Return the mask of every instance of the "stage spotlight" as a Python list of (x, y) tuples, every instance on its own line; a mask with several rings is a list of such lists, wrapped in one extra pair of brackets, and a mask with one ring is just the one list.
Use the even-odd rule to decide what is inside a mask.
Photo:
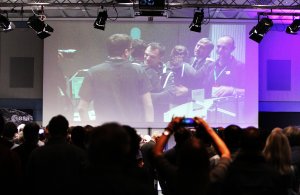
[(6, 17), (1, 14), (0, 15), (0, 31), (3, 32), (7, 32), (12, 30), (16, 28), (15, 27), (14, 23), (10, 22), (8, 18), (9, 17)]
[(34, 15), (28, 18), (27, 25), (31, 28), (36, 32), (38, 37), (41, 39), (43, 39), (51, 35), (50, 32), (51, 34), (54, 30), (54, 29), (43, 21), (43, 16), (41, 17), (36, 16), (38, 15)]
[(258, 43), (260, 43), (264, 36), (270, 29), (273, 25), (273, 23), (271, 19), (267, 18), (262, 18), (256, 26), (252, 28), (252, 29), (249, 33), (249, 38), (257, 42)]
[(194, 14), (193, 20), (191, 24), (189, 25), (190, 31), (199, 32), (201, 32), (201, 25), (203, 21), (204, 17), (204, 13), (203, 8), (201, 11), (197, 10)]
[(299, 32), (300, 26), (300, 19), (296, 19), (292, 22), (293, 23), (289, 25), (286, 29), (286, 33), (291, 34), (297, 34), (298, 30)]
[(105, 10), (101, 11), (99, 11), (97, 18), (94, 23), (94, 28), (99, 29), (104, 31), (105, 30), (105, 26), (107, 18), (108, 18), (107, 11)]

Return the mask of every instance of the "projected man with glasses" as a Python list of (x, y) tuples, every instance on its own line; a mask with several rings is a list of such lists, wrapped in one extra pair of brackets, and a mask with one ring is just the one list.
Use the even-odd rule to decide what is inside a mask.
[(89, 69), (87, 75), (84, 79), (82, 86), (79, 93), (80, 97), (80, 101), (78, 106), (78, 110), (80, 115), (81, 121), (88, 121), (89, 117), (88, 113), (91, 101), (93, 104), (97, 122), (117, 121), (129, 124), (137, 122), (152, 122), (154, 118), (152, 101), (150, 93), (151, 85), (143, 69), (139, 66), (130, 62), (129, 60), (131, 44), (131, 38), (125, 34), (113, 34), (108, 39), (106, 45), (107, 47), (108, 57), (106, 61)]

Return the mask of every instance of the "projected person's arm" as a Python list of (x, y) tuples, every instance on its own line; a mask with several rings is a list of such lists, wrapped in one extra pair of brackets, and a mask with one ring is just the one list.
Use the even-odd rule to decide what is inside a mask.
[(79, 114), (81, 122), (82, 121), (89, 121), (89, 117), (88, 112), (90, 103), (92, 100), (92, 92), (91, 79), (89, 75), (86, 75), (80, 88), (79, 93), (80, 99), (79, 103), (77, 107)]
[(80, 120), (83, 121), (87, 121), (89, 120), (88, 111), (89, 105), (89, 101), (86, 101), (81, 99), (79, 102), (78, 107), (78, 111), (80, 116)]
[(216, 97), (233, 96), (243, 96), (245, 92), (245, 89), (241, 88), (238, 88), (230, 86), (219, 86), (221, 87), (217, 87), (215, 91), (213, 92), (213, 96)]
[(174, 83), (174, 79), (171, 73), (171, 76), (166, 78), (163, 83), (163, 85), (161, 91), (153, 92), (151, 92), (151, 95), (153, 102), (157, 102), (166, 104), (167, 102), (167, 105), (174, 96), (175, 87)]
[(153, 122), (154, 120), (154, 112), (151, 96), (150, 92), (149, 92), (142, 95), (142, 100), (145, 113), (144, 112), (145, 121), (148, 122)]

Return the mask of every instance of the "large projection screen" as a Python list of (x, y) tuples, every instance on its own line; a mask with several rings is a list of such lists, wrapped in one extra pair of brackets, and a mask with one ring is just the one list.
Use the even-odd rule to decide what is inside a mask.
[[(155, 128), (164, 127), (171, 120), (172, 116), (182, 116), (189, 117), (200, 116), (207, 120), (211, 126), (217, 127), (222, 126), (224, 127), (230, 124), (237, 124), (243, 127), (258, 125), (258, 44), (248, 38), (248, 33), (255, 24), (250, 22), (226, 22), (222, 23), (210, 21), (209, 24), (202, 25), (202, 29), (201, 33), (190, 31), (188, 27), (191, 21), (187, 20), (178, 20), (152, 21), (132, 19), (133, 20), (107, 22), (105, 31), (100, 30), (93, 28), (93, 20), (79, 20), (46, 21), (50, 26), (54, 28), (52, 35), (44, 40), (43, 110), (43, 125), (47, 125), (50, 119), (57, 114), (62, 114), (67, 117), (71, 125), (100, 125), (105, 122), (115, 121), (130, 125), (137, 128), (157, 127)], [(217, 40), (221, 37), (227, 35), (232, 37), (235, 42), (235, 48), (232, 53), (235, 58), (244, 64), (246, 74), (241, 76), (241, 80), (245, 81), (244, 90), (245, 93), (239, 96), (221, 97), (223, 98), (204, 97), (202, 89), (194, 89), (189, 91), (191, 95), (190, 100), (181, 105), (174, 106), (165, 111), (163, 117), (160, 121), (147, 122), (143, 121), (118, 121), (118, 116), (104, 121), (97, 117), (92, 103), (89, 109), (89, 121), (82, 121), (79, 115), (77, 106), (80, 99), (79, 91), (89, 69), (94, 66), (103, 63), (107, 58), (106, 41), (109, 36), (117, 33), (128, 34), (134, 39), (142, 39), (148, 43), (153, 42), (158, 42), (166, 47), (166, 51), (163, 61), (167, 62), (170, 58), (171, 49), (176, 45), (183, 45), (187, 47), (189, 51), (190, 57), (193, 57), (194, 48), (198, 40), (205, 37), (211, 39), (214, 44), (214, 48), (211, 53), (211, 59), (218, 60), (217, 45)], [(230, 74), (230, 71), (225, 70), (223, 74)], [(108, 104), (114, 104), (113, 101)]]

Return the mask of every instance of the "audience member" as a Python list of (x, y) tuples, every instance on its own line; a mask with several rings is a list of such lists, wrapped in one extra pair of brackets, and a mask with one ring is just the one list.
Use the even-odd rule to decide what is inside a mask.
[(75, 145), (76, 146), (80, 147), (81, 149), (86, 150), (86, 146), (87, 134), (86, 129), (85, 131), (84, 127), (80, 126), (76, 126), (71, 128), (71, 143)]
[(268, 164), (272, 167), (280, 174), (281, 178), (281, 182), (283, 185), (283, 191), (285, 191), (285, 195), (289, 193), (289, 191), (297, 193), (299, 189), (296, 182), (296, 175), (295, 175), (291, 161), (291, 150), (288, 139), (284, 133), (283, 133), (281, 128), (274, 128), (268, 137), (265, 146), (263, 150), (263, 154)]
[(144, 168), (147, 172), (152, 184), (153, 189), (156, 190), (158, 189), (158, 178), (156, 169), (154, 168), (153, 155), (153, 148), (156, 142), (156, 141), (155, 137), (151, 137), (150, 135), (145, 135), (144, 137), (145, 141), (141, 146), (141, 152), (143, 159), (144, 164)]
[(230, 153), (224, 142), (222, 140), (215, 132), (203, 119), (196, 117), (194, 119), (199, 126), (203, 126), (203, 128), (213, 141), (220, 153), (221, 158), (217, 166), (210, 170), (209, 156), (205, 145), (202, 140), (195, 136), (193, 136), (185, 141), (182, 146), (178, 158), (178, 164), (174, 166), (167, 160), (163, 154), (163, 150), (170, 136), (174, 132), (176, 128), (182, 121), (182, 117), (175, 117), (171, 121), (161, 137), (154, 147), (154, 154), (157, 170), (165, 177), (168, 184), (170, 194), (182, 195), (187, 194), (193, 195), (200, 194), (206, 194), (211, 192), (215, 185), (223, 180), (230, 162)]
[[(299, 127), (295, 126), (288, 126), (283, 129), (283, 132), (287, 137), (289, 141), (291, 149), (291, 164), (292, 162), (294, 172), (296, 176), (297, 182), (296, 180), (298, 187), (297, 185), (297, 189), (299, 189), (300, 185), (300, 131)], [(300, 190), (298, 190), (298, 193), (299, 193)]]
[[(188, 129), (184, 127), (180, 126), (178, 128), (174, 129), (174, 135), (175, 145), (171, 148), (167, 150), (164, 151), (164, 154), (165, 158), (173, 165), (178, 167), (179, 155), (181, 148), (181, 147), (186, 140), (191, 138), (192, 134), (192, 132)], [(170, 194), (168, 187), (168, 184), (166, 180), (162, 175), (158, 173), (158, 177), (159, 181), (162, 191), (163, 194), (166, 195)]]
[(223, 187), (222, 194), (227, 195), (229, 194), (234, 195), (246, 194), (251, 195), (264, 195), (268, 194), (277, 195), (282, 195), (285, 193), (281, 190), (283, 189), (279, 173), (272, 168), (266, 161), (262, 154), (262, 150), (264, 143), (262, 140), (260, 130), (254, 127), (248, 127), (244, 129), (241, 138), (241, 149), (229, 168), (227, 176)]
[(37, 123), (33, 122), (29, 122), (31, 123), (26, 124), (23, 129), (23, 139), (24, 139), (23, 143), (13, 149), (12, 150), (18, 154), (21, 160), (22, 166), (22, 173), (24, 174), (25, 172), (29, 157), (31, 153), (35, 148), (39, 147), (38, 143), (39, 139), (39, 131), (40, 127)]
[(92, 133), (90, 143), (88, 150), (90, 164), (87, 169), (84, 181), (85, 190), (85, 194), (92, 194), (96, 192), (108, 195), (118, 195), (122, 194), (127, 195), (153, 195), (154, 192), (146, 177), (132, 163), (128, 158), (130, 151), (132, 152), (130, 148), (130, 137), (125, 129), (119, 123), (105, 123), (105, 124), (95, 127)]
[(4, 139), (6, 139), (11, 146), (11, 150), (12, 149), (18, 146), (18, 145), (15, 141), (16, 135), (18, 134), (18, 130), (17, 126), (14, 122), (10, 122), (10, 121), (5, 123), (2, 135)]
[(66, 195), (67, 194), (74, 195), (82, 193), (82, 177), (87, 161), (86, 153), (82, 149), (67, 142), (67, 131), (69, 127), (68, 121), (63, 115), (58, 115), (51, 118), (48, 125), (49, 137), (45, 145), (37, 148), (32, 152), (28, 162), (26, 178), (26, 187), (30, 195), (40, 194), (42, 192), (46, 195), (54, 194), (58, 192)]
[(222, 131), (223, 139), (225, 143), (229, 149), (230, 150), (232, 159), (236, 159), (235, 158), (240, 149), (241, 139), (242, 133), (242, 129), (240, 126), (231, 124), (232, 125), (229, 125)]
[(11, 151), (11, 144), (7, 140), (2, 137), (2, 134), (4, 129), (5, 121), (1, 113), (0, 115), (0, 177), (1, 189), (1, 193), (5, 194), (14, 193), (18, 194), (22, 192), (21, 188), (19, 187), (22, 185), (21, 178), (21, 161), (17, 154), (15, 152)]

